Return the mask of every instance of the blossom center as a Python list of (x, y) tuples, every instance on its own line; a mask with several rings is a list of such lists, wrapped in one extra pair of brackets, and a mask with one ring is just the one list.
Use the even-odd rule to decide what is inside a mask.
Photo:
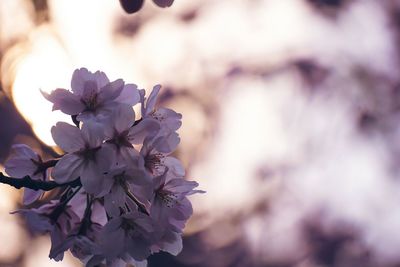
[(85, 85), (85, 91), (81, 99), (81, 101), (85, 106), (85, 111), (94, 111), (97, 109), (99, 105), (98, 100), (98, 96), (97, 89), (96, 91), (97, 86), (95, 83), (91, 82), (87, 82)]
[(165, 119), (164, 115), (159, 112), (157, 111), (159, 110), (154, 109), (151, 114), (152, 117), (160, 122), (163, 122)]
[(145, 166), (150, 172), (154, 174), (159, 172), (159, 170), (163, 169), (164, 166), (163, 161), (164, 155), (160, 153), (153, 153), (155, 154), (150, 154), (145, 157)]
[(177, 202), (178, 196), (177, 194), (170, 192), (162, 190), (158, 190), (156, 193), (157, 197), (164, 203), (166, 207), (170, 208), (174, 207)]
[(128, 135), (128, 131), (125, 131), (121, 133), (115, 133), (113, 138), (105, 142), (109, 143), (114, 144), (117, 148), (118, 149), (122, 147), (132, 147), (132, 145), (129, 141), (127, 137)]
[(77, 153), (86, 160), (89, 161), (96, 161), (96, 155), (97, 151), (102, 147), (90, 148), (88, 147), (78, 152)]
[(132, 220), (125, 218), (122, 219), (121, 227), (125, 232), (128, 236), (133, 237), (138, 236), (139, 234), (138, 227), (136, 223)]

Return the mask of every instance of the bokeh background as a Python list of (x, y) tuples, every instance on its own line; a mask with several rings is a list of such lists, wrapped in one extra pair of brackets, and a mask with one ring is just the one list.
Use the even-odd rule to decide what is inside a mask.
[[(396, 267), (400, 264), (400, 1), (394, 0), (177, 0), (171, 8), (161, 10), (148, 0), (140, 12), (130, 15), (124, 13), (117, 0), (0, 0), (0, 171), (13, 143), (27, 143), (45, 155), (51, 155), (53, 143), (49, 130), (56, 121), (70, 119), (59, 112), (51, 112), (51, 104), (41, 96), (39, 89), (49, 92), (57, 88), (69, 88), (72, 73), (75, 68), (85, 67), (92, 71), (103, 70), (112, 79), (121, 78), (146, 90), (159, 83), (163, 85), (160, 104), (171, 107), (183, 114), (183, 126), (180, 131), (181, 145), (176, 153), (187, 169), (187, 178), (197, 180), (207, 193), (192, 197), (195, 212), (186, 229), (183, 252), (177, 258), (161, 253), (150, 257), (149, 267)], [(82, 266), (68, 254), (64, 261), (57, 263), (48, 259), (50, 242), (48, 236), (38, 236), (28, 231), (22, 218), (8, 213), (20, 207), (22, 193), (5, 185), (0, 185), (0, 267)]]

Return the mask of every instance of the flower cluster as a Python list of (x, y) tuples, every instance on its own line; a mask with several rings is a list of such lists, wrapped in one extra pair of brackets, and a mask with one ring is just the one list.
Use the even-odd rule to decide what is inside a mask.
[[(69, 250), (87, 266), (94, 266), (104, 263), (108, 266), (118, 266), (128, 263), (138, 266), (146, 265), (146, 260), (153, 252), (164, 251), (177, 255), (182, 249), (182, 231), (193, 210), (187, 196), (204, 191), (194, 190), (199, 184), (184, 179), (185, 171), (179, 160), (171, 156), (180, 140), (176, 131), (181, 125), (181, 115), (170, 109), (156, 107), (156, 100), (161, 86), (155, 86), (147, 99), (144, 90), (138, 90), (135, 84), (125, 84), (123, 80), (110, 81), (104, 73), (99, 71), (92, 73), (84, 68), (75, 70), (72, 77), (71, 90), (57, 89), (49, 94), (43, 93), (46, 99), (53, 103), (53, 110), (59, 110), (66, 114), (70, 115), (75, 125), (59, 121), (51, 130), (54, 141), (65, 153), (59, 158), (45, 161), (27, 145), (18, 144), (13, 147), (13, 153), (5, 164), (5, 169), (10, 179), (22, 179), (26, 182), (23, 203), (29, 207), (15, 212), (24, 215), (30, 228), (35, 231), (50, 233), (52, 243), (50, 258), (62, 260), (65, 251)], [(41, 188), (56, 188), (58, 193), (42, 198), (44, 192)], [(132, 107), (139, 103), (141, 115), (138, 119)]]

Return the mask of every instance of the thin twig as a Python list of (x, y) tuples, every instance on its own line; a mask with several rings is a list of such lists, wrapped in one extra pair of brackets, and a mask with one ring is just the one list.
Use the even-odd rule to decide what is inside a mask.
[(145, 215), (149, 215), (149, 213), (145, 205), (138, 200), (128, 189), (126, 192), (126, 193), (129, 198), (138, 206), (138, 210), (141, 212), (147, 214)]

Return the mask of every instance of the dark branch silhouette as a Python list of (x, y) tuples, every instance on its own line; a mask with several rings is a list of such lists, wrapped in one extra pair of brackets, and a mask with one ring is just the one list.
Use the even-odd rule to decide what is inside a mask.
[(7, 184), (14, 187), (18, 189), (23, 188), (29, 188), (35, 190), (40, 190), (49, 191), (54, 189), (60, 187), (66, 186), (77, 187), (82, 185), (80, 179), (81, 178), (78, 178), (70, 182), (66, 183), (60, 184), (54, 181), (48, 181), (34, 180), (29, 176), (28, 175), (21, 178), (9, 177), (0, 172), (0, 183)]

